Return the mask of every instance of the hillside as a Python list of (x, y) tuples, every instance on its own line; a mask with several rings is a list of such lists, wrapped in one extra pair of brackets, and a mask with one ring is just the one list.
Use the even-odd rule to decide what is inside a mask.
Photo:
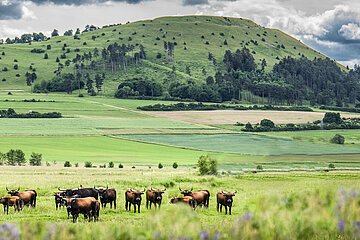
[[(113, 96), (118, 85), (121, 80), (137, 77), (143, 77), (161, 80), (165, 83), (172, 71), (174, 64), (176, 69), (176, 77), (181, 80), (189, 77), (186, 72), (188, 66), (191, 70), (191, 78), (196, 81), (204, 81), (209, 76), (214, 76), (217, 68), (222, 65), (222, 60), (226, 50), (234, 51), (246, 47), (251, 51), (258, 66), (261, 59), (266, 59), (267, 65), (266, 70), (270, 70), (281, 59), (287, 56), (297, 57), (303, 55), (310, 59), (325, 57), (321, 54), (288, 35), (276, 29), (268, 29), (258, 25), (249, 20), (232, 18), (201, 16), (186, 16), (182, 17), (167, 17), (113, 26), (79, 34), (78, 40), (71, 36), (54, 37), (44, 42), (34, 42), (30, 44), (6, 44), (0, 45), (0, 90), (4, 91), (13, 90), (21, 90), (30, 91), (30, 87), (26, 86), (25, 74), (31, 65), (36, 70), (37, 78), (35, 83), (52, 79), (55, 71), (58, 67), (57, 58), (67, 50), (66, 59), (59, 59), (63, 65), (67, 59), (72, 60), (76, 55), (91, 51), (95, 48), (102, 49), (113, 43), (123, 44), (144, 45), (147, 57), (139, 66), (132, 66), (126, 72), (107, 73), (104, 86), (106, 86), (105, 94)], [(164, 46), (164, 41), (175, 42), (175, 63), (165, 63), (164, 58), (165, 53)], [(207, 58), (210, 51), (217, 61), (217, 65), (213, 65)], [(38, 53), (30, 53), (34, 49), (42, 49), (46, 52)], [(73, 72), (72, 62), (64, 71)], [(44, 59), (44, 53), (48, 53), (48, 59)], [(14, 70), (14, 65), (18, 65), (18, 69)], [(51, 45), (51, 49), (47, 49), (47, 45)], [(9, 71), (2, 71), (5, 67)]]

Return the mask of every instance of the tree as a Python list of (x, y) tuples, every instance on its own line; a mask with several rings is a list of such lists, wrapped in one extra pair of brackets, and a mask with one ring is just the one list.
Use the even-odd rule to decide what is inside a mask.
[(52, 33), (51, 34), (52, 38), (53, 37), (59, 36), (59, 33), (57, 29), (54, 29)]
[(262, 121), (261, 119), (260, 125), (261, 127), (270, 128), (274, 128), (275, 126), (274, 122), (268, 119), (263, 119)]
[(73, 34), (73, 30), (68, 30), (64, 32), (64, 36), (72, 36)]
[(175, 161), (173, 164), (173, 168), (176, 169), (178, 168), (178, 165)]
[(253, 127), (251, 123), (249, 121), (245, 126), (245, 130), (249, 131), (253, 130)]
[(84, 163), (85, 168), (92, 168), (93, 165), (92, 162), (85, 162), (85, 165)]
[(67, 160), (64, 164), (64, 167), (71, 167), (71, 163), (68, 161)]
[(333, 123), (337, 124), (341, 124), (343, 121), (340, 114), (341, 113), (327, 112), (324, 117), (323, 120), (324, 123), (329, 124)]
[(198, 161), (197, 166), (199, 170), (200, 175), (216, 175), (217, 173), (217, 160), (212, 158), (208, 155), (204, 156), (204, 155), (200, 157)]
[(30, 165), (33, 166), (41, 166), (42, 164), (42, 154), (32, 152), (34, 153), (31, 154), (31, 158), (29, 160)]
[(25, 164), (26, 162), (25, 155), (23, 151), (19, 149), (13, 150), (15, 149), (12, 149), (8, 151), (6, 155), (7, 155), (7, 164), (13, 166), (18, 165), (20, 166)]
[(158, 165), (159, 170), (160, 169), (164, 168), (163, 167), (163, 166), (160, 162)]
[(331, 143), (338, 144), (344, 144), (345, 142), (345, 137), (339, 134), (336, 134), (330, 141)]
[(44, 54), (44, 59), (48, 59), (49, 57), (47, 53)]
[(110, 161), (112, 162), (109, 162), (108, 167), (110, 168), (114, 168), (114, 162)]
[(104, 81), (104, 80), (102, 76), (103, 75), (97, 74), (95, 76), (95, 84), (98, 94), (101, 90), (102, 92), (102, 88)]

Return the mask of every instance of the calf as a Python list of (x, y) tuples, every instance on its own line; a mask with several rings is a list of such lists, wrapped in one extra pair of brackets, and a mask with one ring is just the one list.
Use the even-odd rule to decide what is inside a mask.
[(35, 208), (36, 206), (36, 202), (37, 194), (35, 190), (26, 190), (23, 192), (19, 192), (20, 188), (17, 189), (19, 190), (8, 190), (8, 188), (6, 188), (6, 189), (11, 196), (17, 196), (21, 198), (23, 202), (24, 205), (28, 205), (29, 207), (31, 206)]
[(16, 196), (11, 196), (7, 197), (1, 197), (0, 199), (0, 203), (3, 204), (4, 208), (4, 213), (8, 214), (9, 210), (9, 207), (13, 206), (14, 208), (14, 212), (18, 211), (19, 212), (21, 211), (22, 207), (22, 199), (20, 197)]
[(77, 220), (79, 214), (83, 214), (84, 215), (84, 219), (88, 218), (89, 223), (90, 222), (92, 216), (97, 214), (97, 208), (98, 202), (95, 198), (91, 197), (88, 197), (84, 198), (76, 198), (72, 199), (70, 203), (70, 207), (68, 206), (70, 209), (71, 214), (73, 217), (74, 224)]
[(210, 192), (207, 190), (200, 190), (196, 192), (192, 192), (193, 188), (190, 189), (192, 190), (182, 190), (179, 186), (179, 189), (184, 196), (192, 196), (196, 202), (197, 205), (200, 205), (206, 207), (206, 208), (209, 207)]
[(65, 192), (56, 192), (55, 194), (54, 192), (54, 197), (56, 208), (57, 211), (59, 209), (57, 208), (65, 207), (65, 206), (67, 203), (66, 199), (64, 199), (65, 194), (63, 193)]
[(131, 204), (134, 205), (134, 213), (136, 213), (136, 205), (138, 208), (138, 213), (140, 213), (140, 207), (142, 199), (141, 195), (144, 194), (145, 190), (141, 191), (130, 189), (128, 189), (125, 193), (125, 205), (126, 211), (130, 211), (131, 209)]
[(175, 197), (171, 198), (170, 202), (171, 204), (184, 203), (188, 205), (194, 209), (195, 211), (196, 206), (196, 202), (194, 198), (190, 196), (185, 196), (183, 197)]
[(157, 205), (158, 205), (159, 209), (160, 208), (162, 201), (162, 194), (166, 191), (166, 187), (164, 190), (161, 190), (152, 188), (146, 191), (146, 208), (148, 209), (150, 202), (150, 210), (153, 203), (156, 209)]
[(104, 208), (106, 208), (107, 203), (110, 203), (110, 208), (112, 208), (113, 203), (114, 205), (114, 209), (116, 209), (116, 190), (112, 188), (110, 190), (107, 186), (106, 190), (105, 188), (101, 188), (97, 189), (99, 193), (101, 203), (101, 207)]
[(217, 211), (220, 212), (218, 211), (222, 212), (222, 206), (226, 207), (225, 208), (225, 214), (227, 214), (227, 210), (229, 206), (229, 215), (231, 215), (232, 204), (233, 202), (233, 197), (235, 196), (236, 192), (226, 192), (222, 191), (217, 194)]

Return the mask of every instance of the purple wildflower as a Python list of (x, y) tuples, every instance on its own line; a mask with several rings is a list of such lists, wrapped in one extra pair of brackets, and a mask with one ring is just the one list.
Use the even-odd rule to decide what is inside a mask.
[(0, 239), (7, 239), (16, 240), (20, 239), (20, 233), (16, 225), (14, 224), (7, 223), (5, 224), (0, 225)]
[(209, 240), (210, 238), (210, 234), (206, 231), (201, 231), (200, 234), (200, 240)]
[(242, 216), (242, 220), (245, 221), (251, 221), (253, 218), (253, 214), (249, 212), (247, 213), (246, 213)]
[(214, 236), (213, 240), (219, 240), (220, 238), (220, 233), (217, 232)]
[(343, 233), (345, 229), (345, 221), (343, 220), (339, 220), (337, 225), (338, 227), (338, 231), (341, 233)]

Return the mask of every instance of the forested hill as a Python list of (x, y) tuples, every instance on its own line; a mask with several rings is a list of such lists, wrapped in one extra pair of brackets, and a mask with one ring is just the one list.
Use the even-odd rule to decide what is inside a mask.
[[(287, 101), (286, 95), (279, 99), (272, 99), (277, 92), (283, 94), (294, 95), (291, 89), (298, 87), (301, 83), (289, 78), (281, 67), (275, 71), (274, 66), (282, 62), (284, 58), (291, 57), (291, 60), (300, 59), (325, 59), (326, 57), (279, 30), (265, 28), (245, 19), (205, 16), (186, 16), (182, 17), (165, 17), (156, 19), (102, 27), (87, 26), (85, 30), (67, 31), (63, 37), (55, 30), (51, 38), (47, 39), (41, 34), (27, 34), (15, 39), (7, 39), (5, 44), (0, 45), (0, 90), (51, 91), (61, 91), (70, 92), (80, 87), (88, 90), (91, 95), (99, 94), (114, 95), (121, 97), (142, 96), (172, 98), (187, 98), (203, 101), (223, 101), (233, 98), (241, 100), (254, 100), (260, 98), (265, 98), (276, 101)], [(308, 86), (310, 92), (295, 94), (296, 98), (290, 101), (309, 100), (309, 96), (325, 87), (314, 88), (316, 80), (312, 79)], [(338, 68), (337, 64), (329, 60), (323, 60), (325, 65), (336, 68), (337, 74), (343, 74), (343, 69)], [(258, 85), (265, 84), (267, 88), (275, 86), (282, 88), (269, 91)], [(245, 69), (236, 65), (245, 66), (247, 63), (249, 68)], [(186, 92), (196, 92), (195, 95)], [(331, 78), (331, 82), (338, 81)]]

